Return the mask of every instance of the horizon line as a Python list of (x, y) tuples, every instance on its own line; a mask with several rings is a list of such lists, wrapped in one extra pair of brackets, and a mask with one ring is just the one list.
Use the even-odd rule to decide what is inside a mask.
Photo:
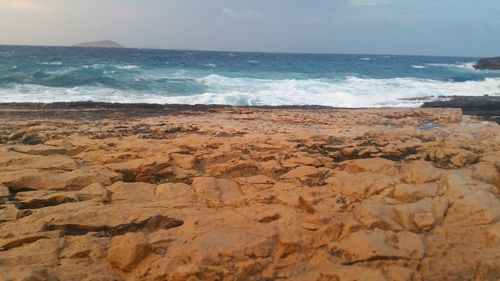
[[(403, 56), (426, 57), (446, 57), (469, 58), (490, 58), (483, 56), (476, 56), (454, 55), (445, 55), (411, 54), (367, 53), (353, 53), (341, 52), (335, 53), (331, 52), (312, 52), (290, 51), (256, 51), (234, 50), (199, 49), (193, 48), (174, 48), (164, 47), (166, 48), (158, 47), (129, 47), (121, 45), (121, 47), (99, 47), (85, 46), (63, 45), (49, 45), (15, 44), (6, 44), (0, 43), (0, 46), (29, 47), (47, 47), (70, 48), (79, 48), (112, 49), (124, 49), (147, 50), (181, 51), (208, 52), (237, 53), (246, 53), (269, 54), (285, 54), (308, 55), (356, 55), (379, 56)], [(105, 40), (110, 41), (117, 42), (112, 40)]]

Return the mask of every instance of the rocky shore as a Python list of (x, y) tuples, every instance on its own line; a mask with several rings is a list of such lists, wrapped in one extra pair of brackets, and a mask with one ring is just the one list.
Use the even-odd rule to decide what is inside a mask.
[(392, 280), (498, 280), (500, 276), (500, 126), (463, 113), (460, 109), (425, 108), (417, 109), (336, 109), (319, 107), (239, 108), (220, 106), (202, 106), (112, 105), (78, 103), (74, 104), (0, 104), (0, 276), (0, 280)]
[(492, 58), (488, 58), (480, 59), (474, 66), (474, 68), (481, 70), (500, 70), (500, 57), (496, 57)]
[(485, 120), (494, 121), (500, 124), (500, 96), (454, 96), (456, 97), (447, 98), (446, 100), (442, 100), (429, 102), (425, 102), (422, 107), (425, 108), (460, 108), (464, 114), (478, 116)]

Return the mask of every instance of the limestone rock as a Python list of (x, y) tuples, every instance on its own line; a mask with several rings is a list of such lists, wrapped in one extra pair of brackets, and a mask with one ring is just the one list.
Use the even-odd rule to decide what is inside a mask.
[(167, 158), (161, 157), (152, 157), (148, 159), (135, 159), (123, 162), (108, 164), (106, 166), (114, 171), (121, 173), (123, 176), (123, 180), (127, 182), (134, 182), (138, 181), (143, 182), (156, 183), (159, 179), (167, 177), (171, 172), (167, 169), (169, 166), (169, 162)]
[(320, 224), (309, 222), (305, 222), (301, 225), (303, 229), (314, 231), (318, 230), (321, 226)]
[(459, 223), (462, 225), (470, 226), (493, 223), (500, 219), (500, 201), (495, 196), (490, 193), (482, 191), (475, 191), (454, 202), (454, 204), (450, 207), (445, 223)]
[(426, 159), (434, 162), (437, 167), (444, 168), (460, 168), (468, 166), (474, 164), (478, 161), (480, 157), (474, 153), (468, 150), (462, 149), (443, 148), (437, 149), (431, 151), (427, 154)]
[(498, 194), (500, 125), (463, 114), (460, 109), (338, 109), (298, 107), (274, 108), (247, 107), (65, 103), (37, 105), (0, 105), (0, 166), (0, 279), (15, 280), (387, 280), (494, 280), (498, 276), (499, 224), (500, 219)]
[(486, 231), (487, 236), (489, 241), (494, 245), (498, 245), (500, 242), (500, 222), (498, 222), (488, 227), (488, 229)]
[(115, 181), (119, 180), (121, 176), (103, 167), (89, 166), (68, 172), (59, 172), (41, 171), (34, 169), (2, 173), (0, 177), (0, 182), (13, 190), (34, 189), (45, 189), (58, 190), (66, 188), (69, 189), (80, 189), (89, 185), (95, 182), (108, 185)]
[(36, 268), (24, 269), (26, 270), (21, 269), (7, 270), (7, 268), (3, 269), (0, 265), (0, 270), (6, 274), (1, 278), (4, 280), (14, 280), (33, 281), (54, 280), (58, 280), (55, 270), (47, 268)]
[(99, 183), (93, 183), (82, 189), (78, 191), (78, 197), (83, 200), (86, 200), (94, 198), (100, 198), (105, 202), (109, 202), (111, 199), (111, 192), (101, 184)]
[(44, 266), (44, 268), (50, 268), (57, 265), (59, 251), (63, 248), (64, 242), (62, 238), (57, 238), (53, 239), (38, 239), (31, 243), (24, 244), (20, 247), (13, 247), (6, 251), (0, 251), (0, 266), (5, 267), (34, 266), (37, 265)]
[(242, 194), (238, 184), (234, 181), (223, 179), (219, 179), (207, 177), (194, 178), (192, 185), (196, 196), (198, 200), (204, 201), (211, 200), (226, 200), (235, 199), (239, 198)]
[(346, 266), (335, 264), (330, 265), (308, 271), (294, 277), (290, 279), (294, 281), (309, 280), (328, 280), (351, 281), (365, 280), (382, 281), (386, 281), (388, 280), (383, 274), (380, 270), (365, 268), (367, 267), (355, 266)]
[(385, 232), (378, 230), (370, 232), (361, 231), (352, 234), (338, 241), (329, 244), (329, 248), (332, 255), (340, 257), (345, 263), (364, 261), (376, 258), (394, 258), (417, 259), (422, 258), (425, 252), (425, 246), (422, 237), (416, 234), (409, 232)]
[(195, 161), (195, 157), (193, 155), (185, 154), (174, 153), (170, 155), (170, 158), (174, 164), (186, 170), (192, 169), (193, 166)]
[(394, 210), (389, 206), (381, 202), (370, 200), (365, 200), (359, 207), (355, 209), (354, 213), (357, 220), (361, 222), (364, 226), (370, 229), (380, 228), (390, 230), (402, 230), (403, 228), (398, 222), (395, 217)]
[(448, 206), (447, 200), (443, 199), (434, 201), (428, 198), (413, 203), (389, 205), (378, 201), (366, 200), (354, 211), (355, 217), (366, 227), (371, 229), (378, 228), (390, 230), (399, 230), (424, 231), (430, 230), (433, 226), (441, 221)]
[(143, 234), (139, 233), (128, 233), (122, 236), (118, 236), (113, 238), (109, 250), (107, 258), (111, 265), (115, 267), (124, 271), (132, 271), (150, 252), (150, 246), (147, 239)]
[(439, 186), (440, 192), (446, 195), (451, 202), (453, 202), (466, 196), (476, 191), (481, 191), (488, 192), (494, 194), (496, 193), (496, 188), (493, 186), (473, 179), (462, 174), (456, 173), (451, 173), (446, 176), (443, 180), (439, 182)]
[(9, 189), (5, 186), (0, 184), (0, 198), (3, 197), (7, 197), (11, 194), (10, 193)]
[(487, 164), (480, 164), (474, 166), (474, 171), (472, 177), (472, 178), (492, 185), (496, 187), (500, 192), (500, 173), (498, 169), (493, 165)]
[(13, 205), (12, 204), (9, 204), (5, 205), (0, 205), (0, 222), (5, 221), (12, 221), (17, 219), (18, 214), (19, 210)]
[(395, 175), (398, 171), (395, 162), (387, 159), (374, 157), (376, 158), (365, 159), (361, 159), (353, 160), (346, 164), (345, 163), (344, 169), (345, 171), (354, 173), (365, 172), (380, 173), (385, 174), (391, 176)]
[(42, 239), (46, 239), (57, 238), (61, 237), (61, 232), (59, 231), (46, 231), (48, 232), (38, 233), (28, 234), (24, 235), (11, 237), (6, 239), (3, 239), (0, 244), (0, 251), (4, 251), (15, 248), (20, 247), (24, 245), (29, 244)]
[(438, 180), (441, 177), (442, 173), (439, 169), (434, 167), (430, 162), (422, 161), (415, 161), (410, 163), (401, 165), (401, 175), (402, 173), (401, 179), (404, 183), (415, 184), (420, 184), (427, 183)]
[(46, 156), (40, 155), (34, 155), (12, 152), (14, 151), (0, 151), (0, 165), (3, 164), (0, 169), (10, 171), (15, 170), (20, 168), (29, 169), (41, 169), (43, 170), (56, 169), (64, 171), (70, 171), (74, 170), (78, 168), (78, 162), (73, 159), (69, 157), (55, 154)]
[(221, 200), (222, 193), (217, 183), (217, 178), (204, 177), (202, 178), (197, 178), (193, 179), (192, 185), (196, 196), (198, 200), (206, 201), (207, 200)]
[(382, 192), (386, 189), (392, 188), (399, 182), (388, 175), (378, 174), (367, 172), (361, 172), (356, 174), (352, 174), (344, 172), (338, 172), (326, 180), (333, 190), (338, 193), (348, 197), (354, 200), (359, 200)]
[(38, 192), (35, 192), (39, 194), (38, 196), (25, 196), (29, 194), (23, 194), (24, 196), (15, 196), (18, 198), (17, 207), (22, 210), (31, 209), (39, 209), (41, 208), (55, 206), (68, 203), (78, 202), (79, 200), (78, 195), (73, 192), (48, 192), (44, 195)]
[(57, 154), (64, 155), (69, 152), (68, 151), (67, 149), (59, 146), (56, 146), (44, 144), (39, 144), (35, 145), (23, 145), (15, 146), (11, 149), (14, 151), (26, 154), (35, 155), (52, 155)]
[(421, 276), (416, 272), (413, 270), (409, 268), (396, 265), (390, 265), (384, 270), (384, 274), (389, 281), (414, 281), (421, 280)]
[(309, 154), (305, 153), (295, 153), (293, 157), (289, 159), (283, 161), (282, 164), (285, 167), (289, 167), (294, 168), (298, 166), (303, 165), (318, 167), (322, 166), (322, 163), (315, 157), (311, 157)]
[(314, 176), (318, 174), (318, 170), (316, 167), (312, 166), (301, 166), (299, 167), (294, 169), (290, 171), (282, 176), (283, 179), (287, 179), (302, 178), (310, 176)]
[(399, 201), (409, 203), (417, 201), (426, 198), (431, 197), (435, 197), (438, 192), (438, 187), (436, 183), (430, 183), (426, 184), (401, 184), (394, 186), (393, 197)]
[(107, 189), (112, 193), (111, 198), (112, 202), (135, 203), (141, 203), (150, 202), (153, 200), (156, 186), (151, 184), (143, 183), (132, 183), (116, 182)]
[(162, 201), (167, 202), (173, 204), (188, 204), (193, 201), (194, 195), (192, 187), (186, 184), (180, 183), (168, 183), (164, 184), (156, 186), (154, 197), (154, 201)]
[(217, 185), (219, 189), (221, 192), (221, 199), (224, 200), (228, 200), (237, 199), (241, 197), (242, 193), (238, 184), (234, 181), (226, 179), (217, 179)]

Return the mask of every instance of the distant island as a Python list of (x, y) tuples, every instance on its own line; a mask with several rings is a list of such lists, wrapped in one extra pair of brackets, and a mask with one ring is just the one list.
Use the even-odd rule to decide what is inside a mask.
[(76, 47), (90, 47), (109, 48), (123, 48), (125, 47), (116, 42), (109, 40), (102, 40), (100, 41), (96, 41), (84, 42), (73, 45), (71, 46)]

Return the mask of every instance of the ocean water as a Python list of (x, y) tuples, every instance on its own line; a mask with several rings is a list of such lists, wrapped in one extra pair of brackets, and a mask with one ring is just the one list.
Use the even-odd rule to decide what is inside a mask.
[(296, 54), (190, 51), (135, 49), (0, 46), (0, 102), (34, 102), (91, 101), (133, 103), (157, 103), (254, 105), (320, 105), (344, 107), (391, 107), (396, 106), (411, 107), (418, 106), (425, 101), (456, 95), (480, 96), (485, 95), (500, 95), (500, 71), (477, 71), (471, 66), (479, 58), (378, 55), (354, 55)]

